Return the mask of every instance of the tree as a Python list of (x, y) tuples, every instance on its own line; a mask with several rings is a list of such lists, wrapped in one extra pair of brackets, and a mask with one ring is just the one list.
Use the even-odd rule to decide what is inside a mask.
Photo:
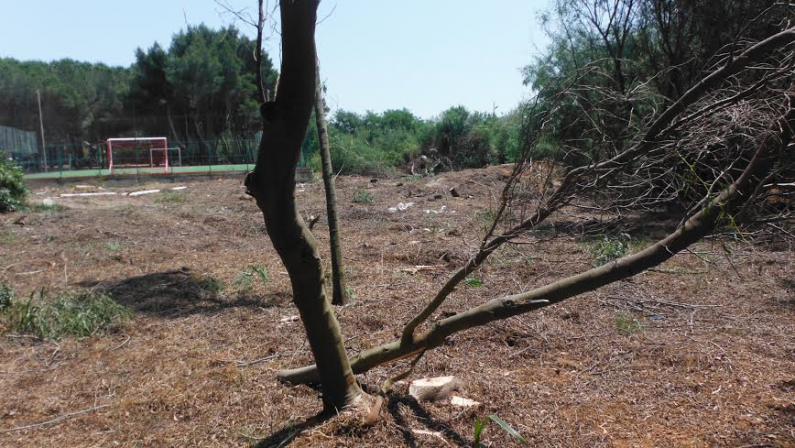
[(328, 128), (325, 117), (325, 104), (323, 98), (323, 87), (320, 76), (320, 66), (318, 61), (317, 68), (314, 113), (315, 117), (322, 164), (322, 175), (325, 189), (328, 227), (329, 227), (329, 239), (332, 268), (331, 274), (333, 289), (333, 297), (332, 304), (337, 305), (343, 305), (347, 299), (344, 278), (345, 279), (336, 206), (336, 196), (328, 134)]
[(39, 115), (37, 100), (37, 89), (41, 93), (43, 113), (46, 118), (47, 133), (51, 141), (79, 143), (107, 129), (115, 129), (112, 120), (122, 105), (130, 74), (128, 69), (117, 67), (109, 67), (103, 64), (92, 64), (66, 59), (47, 63), (35, 61), (25, 62), (3, 57), (0, 61), (0, 123), (22, 129), (31, 130), (38, 129)]
[(280, 0), (282, 35), (282, 57), (281, 74), (275, 99), (261, 106), (263, 135), (256, 167), (246, 178), (246, 187), (262, 211), (269, 237), (288, 272), (293, 287), (293, 301), (299, 311), (318, 370), (326, 409), (340, 409), (360, 403), (363, 393), (353, 376), (343, 343), (342, 333), (326, 291), (322, 266), (315, 240), (297, 210), (294, 193), (295, 187), (295, 171), (316, 95), (316, 55), (314, 38), (317, 0)]
[(272, 91), (277, 77), (271, 61), (265, 53), (259, 62), (252, 55), (257, 44), (242, 34), (233, 25), (216, 31), (201, 24), (175, 34), (167, 51), (156, 44), (146, 51), (136, 50), (136, 62), (132, 65), (133, 76), (125, 105), (136, 117), (165, 116), (168, 120), (152, 123), (142, 120), (141, 130), (148, 133), (167, 134), (178, 140), (195, 140), (204, 141), (223, 137), (227, 133), (253, 133), (257, 128), (257, 104), (261, 102), (260, 92)]

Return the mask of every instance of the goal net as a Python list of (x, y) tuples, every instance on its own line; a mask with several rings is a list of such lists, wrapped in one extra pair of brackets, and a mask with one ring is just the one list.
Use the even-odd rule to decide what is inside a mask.
[(116, 173), (169, 173), (170, 169), (169, 158), (169, 149), (166, 137), (143, 137), (139, 138), (107, 138), (107, 150), (108, 168), (110, 174)]

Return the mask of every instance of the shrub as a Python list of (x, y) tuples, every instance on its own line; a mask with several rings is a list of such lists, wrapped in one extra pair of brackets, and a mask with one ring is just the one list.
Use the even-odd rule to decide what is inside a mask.
[(224, 290), (225, 286), (222, 281), (214, 277), (210, 276), (206, 276), (201, 279), (200, 282), (202, 289), (212, 293), (218, 293)]
[(353, 202), (361, 204), (368, 204), (372, 203), (374, 198), (373, 194), (365, 190), (357, 190), (353, 196)]
[(10, 287), (4, 284), (0, 284), (0, 313), (5, 312), (11, 305), (13, 297), (13, 292)]
[(591, 244), (590, 250), (591, 254), (595, 257), (594, 262), (595, 266), (600, 266), (627, 255), (630, 251), (630, 236), (623, 234), (618, 237), (613, 238), (603, 235), (601, 239), (592, 245)]
[(34, 295), (24, 301), (14, 298), (9, 288), (0, 285), (0, 314), (9, 330), (24, 333), (28, 333), (46, 340), (56, 340), (65, 336), (86, 337), (101, 333), (119, 323), (130, 318), (130, 312), (104, 294), (86, 290), (76, 291), (62, 291), (49, 301), (42, 294)]
[(0, 213), (14, 211), (24, 206), (27, 196), (27, 190), (24, 184), (22, 171), (2, 152), (0, 152)]
[(245, 270), (239, 272), (232, 284), (240, 291), (250, 291), (253, 286), (252, 281), (255, 276), (259, 278), (264, 286), (267, 286), (269, 282), (269, 276), (267, 271), (263, 266), (256, 264), (249, 264)]

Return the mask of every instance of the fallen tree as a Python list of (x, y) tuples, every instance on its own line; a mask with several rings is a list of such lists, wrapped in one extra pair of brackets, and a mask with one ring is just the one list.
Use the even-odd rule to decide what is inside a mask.
[[(415, 337), (416, 329), (433, 315), (462, 281), (479, 268), (500, 247), (536, 228), (557, 211), (626, 172), (634, 159), (645, 157), (649, 165), (660, 167), (670, 162), (670, 155), (658, 156), (678, 131), (690, 125), (698, 127), (698, 122), (746, 99), (762, 85), (788, 79), (792, 74), (786, 70), (792, 62), (792, 57), (781, 59), (778, 68), (750, 85), (714, 98), (704, 104), (698, 102), (719, 88), (730, 79), (769, 57), (772, 52), (788, 48), (795, 39), (795, 28), (791, 28), (748, 47), (745, 51), (727, 58), (724, 65), (707, 76), (655, 119), (635, 143), (607, 160), (570, 170), (555, 190), (547, 195), (532, 215), (500, 234), (496, 234), (497, 224), (510, 203), (510, 191), (519, 180), (528, 161), (525, 157), (517, 163), (503, 190), (502, 199), (493, 224), (484, 238), (476, 254), (452, 275), (426, 307), (403, 327), (401, 339), (362, 352), (350, 359), (354, 373), (362, 373), (376, 366), (414, 355), (439, 346), (452, 334), (491, 322), (542, 308), (636, 274), (660, 264), (713, 231), (722, 223), (721, 219), (740, 209), (760, 186), (760, 181), (769, 174), (776, 147), (785, 152), (790, 141), (791, 111), (788, 104), (771, 132), (778, 132), (777, 137), (767, 136), (738, 178), (716, 197), (712, 192), (721, 190), (712, 187), (698, 209), (691, 211), (677, 230), (648, 249), (606, 265), (528, 292), (492, 300), (482, 305), (434, 323), (430, 329)], [(311, 383), (317, 381), (314, 366), (280, 372), (279, 379), (291, 383)], [(530, 147), (544, 121), (546, 111), (531, 108), (530, 115), (538, 126), (525, 136), (525, 146)], [(741, 154), (736, 160), (726, 160), (722, 169), (742, 164)], [(779, 146), (771, 145), (771, 139), (779, 141)]]
[[(257, 167), (245, 183), (262, 211), (270, 237), (289, 274), (296, 303), (317, 365), (279, 373), (280, 380), (293, 383), (321, 383), (326, 408), (339, 408), (355, 404), (363, 394), (352, 375), (389, 362), (421, 354), (440, 345), (452, 334), (502, 319), (533, 311), (637, 274), (662, 263), (727, 222), (755, 193), (777, 163), (790, 160), (786, 155), (792, 139), (795, 90), (788, 88), (785, 103), (772, 106), (772, 98), (792, 83), (792, 44), (795, 39), (795, 28), (788, 28), (742, 50), (724, 55), (718, 67), (655, 118), (629, 144), (614, 145), (615, 152), (604, 159), (568, 171), (556, 188), (542, 191), (532, 214), (506, 229), (506, 211), (518, 204), (513, 192), (533, 164), (529, 156), (555, 102), (528, 106), (522, 154), (504, 188), (495, 218), (475, 254), (448, 281), (425, 308), (404, 327), (400, 339), (365, 351), (349, 359), (345, 353), (341, 331), (325, 290), (322, 269), (315, 242), (296, 210), (294, 191), (294, 171), (312, 107), (317, 80), (314, 39), (317, 0), (281, 0), (282, 70), (275, 101), (262, 105), (263, 135)], [(531, 291), (499, 298), (432, 323), (428, 329), (421, 329), (468, 274), (479, 268), (496, 250), (535, 229), (551, 215), (617, 182), (644, 198), (654, 185), (643, 178), (659, 168), (658, 180), (678, 174), (664, 167), (676, 158), (703, 165), (697, 148), (671, 146), (671, 141), (684, 138), (699, 143), (698, 128), (719, 114), (739, 112), (745, 108), (760, 116), (749, 129), (742, 130), (759, 142), (752, 154), (744, 151), (717, 160), (721, 163), (712, 184), (671, 234), (643, 251)], [(647, 206), (655, 201), (634, 201), (618, 195), (611, 200), (610, 207)], [(561, 99), (565, 98), (567, 80), (561, 79)], [(773, 115), (774, 126), (757, 127)], [(548, 180), (554, 175), (551, 167), (546, 176)]]
[[(354, 374), (363, 373), (376, 366), (417, 354), (440, 346), (447, 338), (455, 333), (500, 320), (537, 310), (634, 275), (661, 264), (710, 233), (745, 201), (768, 173), (777, 150), (786, 148), (792, 142), (792, 131), (795, 127), (795, 86), (788, 93), (786, 114), (774, 124), (777, 132), (764, 139), (740, 177), (723, 192), (667, 237), (646, 249), (604, 265), (527, 292), (491, 300), (477, 307), (436, 322), (431, 329), (409, 341), (401, 339), (364, 351), (350, 359)], [(317, 369), (313, 366), (280, 373), (279, 378), (292, 383), (317, 383)]]

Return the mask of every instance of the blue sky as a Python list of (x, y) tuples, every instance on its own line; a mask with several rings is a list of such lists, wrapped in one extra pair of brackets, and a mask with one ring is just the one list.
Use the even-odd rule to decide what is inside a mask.
[[(405, 107), (421, 117), (428, 118), (451, 106), (460, 104), (474, 110), (505, 112), (513, 108), (528, 91), (522, 84), (520, 69), (549, 43), (538, 23), (537, 14), (550, 6), (547, 0), (322, 0), (318, 17), (328, 17), (318, 26), (317, 39), (323, 77), (328, 87), (328, 103), (333, 110), (339, 108), (361, 112)], [(28, 60), (49, 60), (65, 58), (125, 66), (132, 64), (136, 47), (149, 47), (156, 41), (167, 47), (173, 33), (189, 24), (203, 23), (216, 27), (235, 22), (234, 17), (224, 14), (213, 0), (148, 0), (126, 1), (104, 0), (0, 0), (4, 12), (0, 19), (0, 56)], [(278, 66), (279, 58), (278, 34), (272, 34), (265, 46)], [(236, 8), (256, 9), (256, 0), (228, 0)], [(254, 34), (244, 23), (237, 25), (247, 33)]]

